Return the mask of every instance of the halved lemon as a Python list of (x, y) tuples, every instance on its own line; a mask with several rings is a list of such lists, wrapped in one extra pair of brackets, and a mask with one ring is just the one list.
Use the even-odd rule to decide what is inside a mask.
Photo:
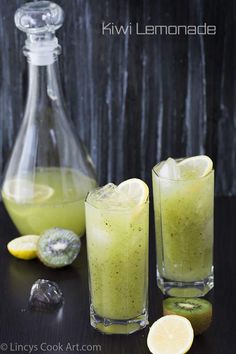
[(150, 329), (147, 339), (147, 344), (149, 349), (152, 354), (183, 354), (187, 353), (192, 345), (194, 337), (193, 329), (189, 320), (181, 316), (173, 315), (169, 315), (162, 317), (153, 324)]
[(7, 244), (8, 251), (15, 257), (20, 259), (29, 260), (37, 257), (37, 252), (36, 254), (37, 248), (37, 244), (40, 237), (41, 236), (35, 235), (25, 235), (27, 236), (22, 236), (14, 239)]
[(142, 204), (143, 203), (147, 200), (149, 193), (149, 189), (145, 182), (137, 178), (133, 178), (125, 181), (119, 184), (117, 188), (125, 194), (138, 205)]
[(17, 201), (22, 201), (20, 202), (29, 201), (35, 203), (40, 203), (44, 202), (49, 199), (54, 193), (54, 189), (46, 185), (33, 183), (33, 182), (23, 178), (21, 179), (16, 179), (10, 180), (5, 182), (3, 188), (3, 193), (5, 193), (6, 197), (9, 198), (13, 199)]
[(198, 155), (200, 156), (195, 156), (188, 158), (186, 158), (179, 162), (178, 167), (179, 165), (180, 175), (181, 179), (187, 179), (203, 177), (207, 175), (212, 169), (213, 167), (213, 163), (211, 159), (208, 156), (204, 155)]

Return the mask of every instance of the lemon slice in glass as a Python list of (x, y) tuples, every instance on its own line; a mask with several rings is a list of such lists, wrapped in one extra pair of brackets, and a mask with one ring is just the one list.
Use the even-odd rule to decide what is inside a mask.
[(119, 184), (117, 188), (119, 192), (119, 190), (123, 193), (130, 199), (134, 201), (136, 205), (139, 205), (143, 203), (147, 200), (149, 193), (149, 189), (145, 182), (137, 178), (133, 178), (125, 181)]
[(162, 317), (158, 320), (151, 326), (147, 339), (147, 344), (149, 349), (152, 354), (183, 354), (187, 353), (192, 345), (194, 337), (193, 329), (189, 320), (181, 316), (173, 315), (169, 315)]
[(37, 252), (36, 254), (37, 248), (37, 244), (40, 237), (41, 236), (33, 235), (25, 235), (27, 236), (22, 236), (14, 239), (7, 244), (8, 251), (15, 257), (20, 259), (29, 260), (37, 257)]
[(186, 158), (179, 162), (178, 165), (180, 173), (180, 178), (183, 179), (191, 179), (203, 177), (207, 175), (212, 169), (213, 167), (213, 163), (211, 159), (208, 156), (204, 155), (198, 155), (200, 156), (195, 156), (188, 158)]
[(26, 179), (18, 178), (20, 179), (16, 179), (10, 180), (5, 182), (3, 188), (3, 193), (5, 193), (6, 197), (9, 198), (13, 199), (17, 201), (22, 202), (28, 201), (32, 203), (41, 203), (46, 201), (51, 198), (51, 197), (54, 193), (54, 189), (46, 185), (33, 183), (33, 182)]

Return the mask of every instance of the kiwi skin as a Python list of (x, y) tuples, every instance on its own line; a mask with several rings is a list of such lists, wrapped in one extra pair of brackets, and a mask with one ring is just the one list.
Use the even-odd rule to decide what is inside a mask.
[(163, 301), (163, 314), (166, 315), (173, 315), (173, 314), (182, 316), (186, 318), (190, 321), (194, 331), (194, 334), (197, 335), (201, 334), (206, 331), (209, 327), (211, 323), (212, 319), (212, 304), (208, 301), (204, 299), (196, 298), (168, 298)]
[[(37, 244), (37, 256), (40, 261), (46, 266), (52, 268), (61, 268), (71, 264), (77, 256), (80, 250), (81, 246), (81, 242), (79, 237), (75, 233), (70, 230), (63, 229), (55, 227), (45, 231), (41, 234)], [(51, 256), (51, 259), (47, 254), (45, 248), (50, 250), (49, 245), (52, 240), (57, 241), (60, 239), (66, 239), (70, 250), (71, 258), (67, 257), (66, 253), (67, 251), (58, 252), (58, 255)]]

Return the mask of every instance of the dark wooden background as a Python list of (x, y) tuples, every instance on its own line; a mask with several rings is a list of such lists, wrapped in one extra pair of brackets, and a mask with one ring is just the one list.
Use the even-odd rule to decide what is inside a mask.
[[(236, 65), (235, 46), (236, 2), (223, 0), (145, 0), (141, 1), (127, 0), (56, 0), (64, 8), (66, 15), (65, 24), (58, 34), (63, 51), (60, 61), (63, 84), (69, 114), (75, 123), (77, 132), (86, 143), (96, 165), (100, 183), (104, 183), (108, 180), (117, 182), (122, 179), (134, 176), (142, 177), (150, 183), (150, 170), (155, 163), (168, 156), (178, 157), (203, 153), (209, 154), (214, 160), (216, 171), (216, 192), (220, 195), (236, 195), (236, 86), (235, 71)], [(22, 48), (25, 37), (15, 28), (13, 18), (16, 8), (25, 1), (19, 0), (0, 0), (0, 171), (3, 171), (5, 165), (21, 122), (26, 94), (27, 69), (25, 59), (22, 54)], [(214, 36), (117, 36), (102, 35), (101, 30), (102, 21), (124, 24), (138, 22), (142, 24), (216, 24), (218, 33)]]

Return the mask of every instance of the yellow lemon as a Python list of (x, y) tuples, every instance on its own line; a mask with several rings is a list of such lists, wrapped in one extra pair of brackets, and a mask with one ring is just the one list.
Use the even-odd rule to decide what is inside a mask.
[(27, 236), (22, 236), (14, 239), (7, 244), (8, 251), (14, 256), (21, 259), (28, 260), (32, 259), (37, 257), (36, 251), (37, 249), (37, 245), (39, 238), (39, 236), (35, 235), (25, 235)]
[(192, 179), (206, 176), (212, 169), (213, 167), (213, 163), (211, 159), (207, 156), (203, 155), (198, 155), (200, 156), (189, 157), (191, 158), (186, 158), (179, 162), (178, 166), (180, 171), (180, 178), (183, 179)]
[(144, 203), (147, 199), (149, 195), (149, 189), (145, 182), (137, 178), (133, 178), (125, 181), (119, 184), (117, 188), (125, 194), (138, 205)]
[(51, 198), (51, 197), (54, 193), (54, 189), (46, 185), (42, 184), (36, 184), (26, 179), (15, 179), (4, 182), (3, 191), (6, 195), (9, 198), (13, 199), (17, 201), (22, 201), (29, 200), (34, 203), (42, 203), (46, 201)]
[(151, 327), (147, 339), (147, 344), (149, 349), (152, 354), (183, 354), (187, 353), (192, 345), (194, 337), (193, 329), (189, 320), (181, 316), (173, 315), (170, 315), (159, 318)]

